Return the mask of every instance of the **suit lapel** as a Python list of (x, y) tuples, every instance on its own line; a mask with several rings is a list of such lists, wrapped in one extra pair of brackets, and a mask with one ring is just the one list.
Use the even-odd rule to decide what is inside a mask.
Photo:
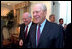
[(33, 34), (34, 46), (35, 48), (36, 46), (36, 31), (37, 25), (35, 25), (34, 28), (35, 28)]
[(32, 25), (30, 32), (30, 35), (32, 46), (34, 49), (36, 46), (36, 24)]
[[(43, 30), (40, 36), (39, 43), (40, 44), (41, 40), (42, 42), (43, 37), (47, 37), (45, 36), (47, 35), (49, 31), (47, 30), (49, 30), (48, 21), (46, 19), (46, 22), (44, 26)], [(38, 45), (38, 46), (39, 46), (40, 45)]]
[(34, 23), (32, 22), (31, 26), (28, 33), (27, 38), (31, 37), (30, 36), (30, 32), (31, 28)]

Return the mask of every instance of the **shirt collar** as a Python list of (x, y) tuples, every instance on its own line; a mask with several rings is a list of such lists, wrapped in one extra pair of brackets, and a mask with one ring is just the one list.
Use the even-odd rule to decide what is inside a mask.
[(32, 23), (31, 21), (27, 26), (26, 24), (26, 28), (28, 26), (29, 27)]
[(40, 23), (41, 26), (44, 26), (46, 22), (46, 18), (41, 25)]

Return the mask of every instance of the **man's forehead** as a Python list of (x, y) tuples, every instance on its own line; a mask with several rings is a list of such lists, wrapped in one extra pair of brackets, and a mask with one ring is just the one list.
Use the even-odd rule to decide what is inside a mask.
[(41, 7), (39, 6), (34, 6), (33, 9), (33, 11), (40, 11), (41, 9)]
[(30, 16), (26, 13), (27, 14), (23, 14), (23, 18), (26, 17)]
[(29, 13), (27, 12), (22, 15), (29, 15)]

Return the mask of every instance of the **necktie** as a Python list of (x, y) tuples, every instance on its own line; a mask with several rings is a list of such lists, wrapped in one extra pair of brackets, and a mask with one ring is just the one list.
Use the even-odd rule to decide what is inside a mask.
[(25, 35), (25, 40), (27, 37), (27, 33), (28, 27), (27, 25)]
[(38, 44), (40, 36), (40, 25), (38, 26), (37, 37), (37, 47), (38, 45)]

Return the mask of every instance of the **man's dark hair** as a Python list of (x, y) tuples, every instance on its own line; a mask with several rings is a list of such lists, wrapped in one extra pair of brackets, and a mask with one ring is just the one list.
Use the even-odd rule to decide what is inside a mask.
[(64, 19), (62, 17), (61, 19), (60, 17), (59, 22)]

